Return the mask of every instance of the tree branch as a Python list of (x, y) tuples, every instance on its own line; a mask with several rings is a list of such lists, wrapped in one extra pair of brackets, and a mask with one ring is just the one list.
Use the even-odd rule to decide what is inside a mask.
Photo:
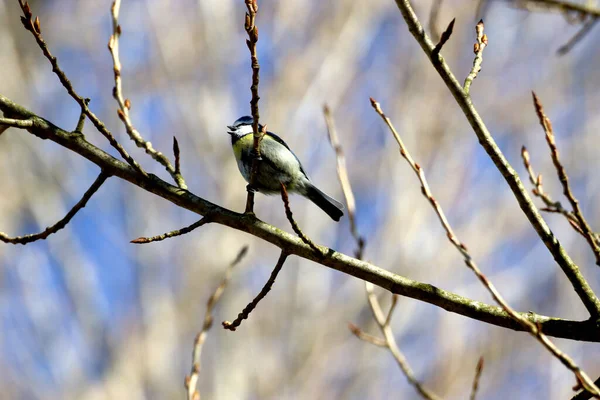
[[(76, 214), (79, 211), (84, 207), (90, 199), (108, 178), (110, 175), (102, 170), (96, 179), (82, 197), (69, 211), (61, 220), (39, 233), (26, 235), (12, 238), (8, 236), (4, 233), (0, 231), (0, 241), (13, 244), (22, 244), (24, 245), (38, 240), (42, 240), (64, 228)], [(1, 123), (3, 119), (0, 119)]]
[(156, 161), (164, 167), (179, 187), (183, 189), (188, 189), (185, 181), (179, 170), (175, 168), (164, 154), (154, 149), (151, 142), (144, 140), (140, 133), (133, 125), (129, 113), (131, 106), (130, 100), (124, 98), (122, 89), (121, 64), (119, 54), (119, 39), (121, 35), (121, 27), (118, 22), (121, 0), (115, 0), (112, 4), (111, 11), (113, 32), (109, 40), (108, 47), (113, 60), (113, 68), (115, 85), (113, 91), (113, 96), (118, 104), (118, 116), (125, 126), (127, 134), (137, 147), (142, 149)]
[(600, 302), (577, 266), (571, 259), (546, 223), (529, 196), (517, 173), (512, 167), (497, 145), (473, 104), (470, 95), (465, 92), (441, 55), (433, 58), (434, 45), (427, 35), (412, 8), (408, 0), (395, 0), (398, 7), (410, 31), (432, 63), (465, 115), (476, 135), (480, 143), (504, 178), (512, 191), (522, 210), (568, 279), (593, 319), (600, 317)]
[[(86, 141), (83, 135), (70, 133), (60, 128), (0, 95), (0, 110), (14, 118), (32, 120), (32, 126), (27, 130), (41, 139), (48, 139), (80, 155), (95, 164), (108, 173), (129, 182), (178, 206), (203, 216), (210, 214), (213, 222), (247, 233), (266, 241), (284, 250), (291, 255), (295, 255), (369, 282), (399, 295), (409, 297), (429, 303), (458, 314), (484, 322), (522, 332), (522, 327), (500, 308), (445, 291), (432, 285), (416, 281), (397, 275), (371, 264), (329, 249), (325, 257), (319, 254), (297, 237), (262, 221), (251, 215), (240, 214), (226, 209), (170, 184), (151, 174), (147, 177), (142, 176), (134, 168), (110, 155)], [(582, 321), (566, 320), (529, 313), (519, 313), (522, 317), (540, 326), (544, 333), (550, 336), (593, 342), (600, 342), (600, 329), (594, 320)]]

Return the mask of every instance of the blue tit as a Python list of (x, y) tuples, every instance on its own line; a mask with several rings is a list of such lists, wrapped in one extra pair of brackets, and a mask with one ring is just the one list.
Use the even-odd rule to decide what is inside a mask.
[[(253, 189), (264, 194), (275, 194), (280, 193), (282, 182), (285, 186), (287, 191), (297, 193), (309, 199), (331, 217), (334, 221), (339, 221), (343, 213), (343, 205), (316, 188), (307, 175), (299, 160), (286, 143), (279, 136), (267, 131), (260, 143), (260, 159)], [(239, 170), (246, 181), (249, 182), (252, 162), (253, 146), (253, 118), (249, 116), (244, 116), (235, 121), (232, 125), (228, 127), (231, 138), (232, 146)], [(259, 131), (263, 127), (259, 125)]]

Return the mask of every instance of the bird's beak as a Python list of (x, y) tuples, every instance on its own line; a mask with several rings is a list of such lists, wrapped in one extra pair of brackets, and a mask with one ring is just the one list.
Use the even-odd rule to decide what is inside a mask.
[(231, 134), (235, 132), (236, 130), (237, 129), (233, 126), (227, 126), (228, 130), (229, 129), (228, 133)]

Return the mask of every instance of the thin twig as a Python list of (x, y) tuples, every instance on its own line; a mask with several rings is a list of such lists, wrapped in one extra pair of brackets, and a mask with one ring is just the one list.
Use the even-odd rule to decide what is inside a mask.
[[(369, 304), (375, 319), (381, 330), (384, 336), (384, 339), (373, 336), (363, 331), (353, 324), (349, 324), (349, 328), (353, 334), (360, 339), (381, 347), (386, 347), (395, 359), (401, 370), (408, 380), (411, 385), (426, 399), (437, 399), (437, 396), (424, 387), (415, 377), (405, 357), (399, 348), (396, 342), (390, 326), (390, 322), (395, 308), (397, 304), (398, 296), (394, 294), (392, 296), (392, 302), (386, 316), (383, 315), (378, 301), (374, 293), (371, 299), (372, 289), (372, 285), (365, 287), (369, 296)], [(352, 234), (356, 241), (357, 247), (355, 254), (358, 259), (362, 258), (366, 241), (358, 232), (355, 220), (355, 203), (351, 185), (349, 180), (342, 146), (339, 142), (336, 129), (329, 109), (325, 104), (324, 109), (324, 114), (330, 142), (336, 153), (337, 169), (338, 176), (347, 205)], [(381, 314), (381, 318), (377, 317)]]
[(231, 331), (235, 331), (239, 327), (243, 320), (247, 319), (250, 313), (255, 309), (258, 304), (267, 294), (271, 289), (273, 285), (278, 274), (282, 268), (289, 254), (284, 251), (282, 251), (276, 265), (271, 274), (270, 277), (258, 295), (247, 305), (233, 322), (226, 321), (222, 322), (224, 328)]
[[(110, 175), (102, 170), (96, 179), (82, 197), (69, 211), (61, 220), (39, 233), (26, 235), (12, 238), (7, 236), (4, 232), (0, 232), (0, 241), (13, 244), (25, 244), (40, 240), (46, 239), (50, 235), (55, 233), (64, 228), (76, 214), (79, 211), (84, 207), (90, 199), (110, 176)], [(0, 119), (1, 123), (3, 119)]]
[(484, 24), (482, 19), (476, 25), (476, 42), (474, 45), (474, 49), (475, 57), (473, 62), (473, 66), (470, 72), (466, 78), (463, 87), (465, 94), (469, 95), (471, 85), (473, 81), (481, 70), (483, 59), (483, 52), (488, 43), (487, 35), (483, 33), (484, 31)]
[(543, 201), (546, 206), (547, 207), (541, 208), (542, 211), (562, 214), (576, 231), (585, 237), (585, 235), (578, 222), (574, 214), (564, 208), (561, 202), (553, 200), (549, 194), (545, 192), (542, 182), (542, 174), (536, 175), (531, 165), (529, 153), (525, 146), (522, 146), (521, 155), (526, 169), (528, 173), (530, 182), (534, 185), (534, 189), (532, 189), (532, 193)]
[(567, 42), (563, 45), (557, 50), (557, 54), (561, 56), (566, 54), (573, 49), (575, 45), (581, 41), (592, 29), (600, 19), (600, 17), (594, 17), (584, 23), (578, 32)]
[(439, 54), (441, 50), (446, 43), (450, 38), (453, 32), (453, 28), (455, 23), (455, 17), (449, 24), (445, 31), (442, 34), (440, 39), (438, 43), (435, 47), (432, 53), (432, 55), (433, 59), (437, 59), (439, 58)]
[(477, 137), (479, 142), (504, 178), (514, 195), (521, 209), (544, 244), (568, 279), (575, 291), (590, 314), (594, 319), (600, 317), (600, 301), (581, 272), (579, 268), (573, 261), (545, 222), (521, 181), (518, 174), (510, 164), (496, 143), (493, 137), (480, 116), (471, 99), (453, 73), (448, 65), (443, 59), (438, 62), (432, 55), (434, 45), (424, 30), (408, 0), (395, 0), (410, 32), (426, 54), (460, 107)]
[(390, 351), (399, 367), (410, 383), (423, 398), (431, 400), (439, 399), (439, 397), (421, 384), (415, 376), (403, 353), (399, 350), (390, 326), (377, 298), (374, 292), (374, 287), (370, 282), (365, 282), (365, 288), (367, 296), (374, 318), (383, 334), (389, 350)]
[(580, 383), (588, 390), (600, 396), (600, 390), (594, 384), (589, 377), (571, 358), (556, 347), (541, 330), (541, 327), (529, 321), (510, 307), (495, 287), (481, 271), (477, 265), (473, 260), (465, 244), (460, 241), (453, 231), (440, 205), (433, 196), (426, 180), (424, 172), (420, 165), (414, 161), (388, 117), (382, 111), (379, 103), (371, 99), (372, 105), (375, 110), (386, 123), (398, 143), (401, 155), (408, 162), (420, 181), (423, 195), (427, 198), (437, 215), (446, 233), (448, 239), (461, 254), (467, 267), (471, 269), (495, 300), (514, 320), (520, 324), (530, 333), (570, 370), (574, 373)]
[(7, 128), (12, 127), (23, 129), (25, 129), (33, 127), (34, 122), (30, 119), (22, 119), (0, 118), (0, 127), (5, 127), (5, 129), (9, 129)]
[(566, 171), (564, 167), (560, 161), (559, 154), (556, 144), (552, 126), (550, 119), (545, 115), (542, 104), (534, 92), (532, 92), (533, 100), (537, 115), (545, 133), (546, 140), (550, 149), (553, 163), (557, 172), (558, 177), (563, 187), (563, 192), (573, 208), (573, 212), (585, 237), (595, 256), (596, 260), (596, 264), (600, 266), (600, 246), (596, 241), (594, 233), (583, 215), (577, 199), (574, 195), (571, 189)]
[(211, 222), (211, 218), (207, 215), (198, 221), (186, 227), (175, 230), (151, 237), (140, 237), (131, 241), (130, 243), (139, 244), (143, 244), (160, 241), (177, 236), (183, 235), (188, 233), (202, 226), (207, 223)]
[(153, 148), (151, 142), (144, 140), (138, 130), (136, 130), (131, 121), (129, 111), (131, 107), (131, 101), (123, 97), (121, 71), (122, 68), (119, 56), (119, 39), (121, 35), (121, 27), (118, 22), (121, 0), (115, 0), (112, 4), (111, 8), (112, 24), (112, 32), (108, 44), (108, 48), (113, 60), (113, 68), (115, 85), (113, 89), (113, 96), (117, 102), (119, 107), (117, 111), (119, 117), (125, 126), (127, 134), (137, 147), (142, 149), (157, 162), (164, 166), (167, 171), (176, 183), (182, 189), (187, 189), (185, 181), (181, 174), (174, 167), (166, 156)]
[(178, 142), (175, 136), (173, 136), (173, 151), (175, 159), (175, 173), (181, 175), (181, 169), (180, 154), (180, 150)]
[(231, 277), (232, 273), (234, 267), (239, 264), (247, 253), (248, 249), (247, 244), (241, 248), (236, 257), (229, 265), (226, 270), (223, 278), (218, 286), (209, 298), (207, 302), (205, 315), (201, 331), (195, 337), (192, 355), (192, 365), (190, 375), (185, 377), (185, 385), (188, 400), (197, 400), (201, 397), (197, 388), (201, 363), (201, 353), (209, 331), (213, 323), (213, 310), (223, 293)]
[(475, 376), (473, 381), (471, 393), (470, 398), (470, 400), (476, 400), (476, 397), (483, 368), (484, 364), (484, 360), (483, 356), (481, 356), (478, 361), (477, 365), (476, 366)]
[(347, 171), (345, 157), (340, 143), (338, 137), (336, 128), (328, 106), (324, 105), (323, 110), (328, 132), (329, 141), (335, 152), (336, 158), (337, 173), (342, 190), (347, 206), (350, 225), (351, 233), (357, 243), (357, 248), (355, 252), (355, 257), (362, 260), (365, 244), (365, 239), (358, 232), (356, 221), (356, 208), (355, 201)]
[(292, 227), (294, 231), (300, 238), (303, 242), (309, 246), (316, 252), (323, 255), (324, 253), (310, 238), (304, 234), (295, 220), (292, 213), (287, 192), (285, 185), (281, 182), (281, 196), (284, 204), (286, 216)]
[(351, 332), (358, 338), (379, 347), (389, 348), (387, 342), (383, 339), (365, 332), (360, 328), (352, 323), (348, 323), (348, 327)]
[(252, 95), (250, 103), (253, 120), (253, 133), (254, 137), (253, 146), (253, 153), (251, 169), (245, 213), (248, 214), (253, 214), (255, 186), (258, 167), (260, 160), (260, 143), (266, 127), (264, 127), (263, 132), (259, 132), (259, 112), (258, 103), (260, 98), (258, 92), (260, 66), (258, 60), (256, 48), (258, 37), (258, 29), (255, 24), (256, 16), (258, 9), (257, 0), (245, 0), (247, 9), (244, 26), (248, 36), (246, 43), (249, 49), (251, 58), (252, 77), (251, 92)]
[(123, 159), (139, 173), (145, 177), (149, 176), (142, 168), (127, 152), (118, 142), (112, 134), (93, 112), (87, 107), (88, 100), (78, 95), (66, 75), (59, 67), (57, 58), (51, 54), (41, 34), (40, 22), (38, 16), (33, 22), (31, 10), (27, 2), (20, 0), (18, 1), (24, 14), (21, 18), (22, 23), (27, 30), (31, 32), (44, 55), (52, 65), (52, 69), (59, 79), (61, 83), (68, 93), (80, 106), (85, 114), (92, 122), (98, 131), (107, 139), (111, 146), (117, 150)]
[(585, 4), (585, 2), (579, 2), (579, 3), (561, 0), (507, 0), (519, 7), (526, 8), (529, 6), (535, 6), (549, 10), (559, 12), (564, 14), (571, 13), (576, 13), (582, 16), (600, 17), (600, 8), (595, 7), (590, 4)]

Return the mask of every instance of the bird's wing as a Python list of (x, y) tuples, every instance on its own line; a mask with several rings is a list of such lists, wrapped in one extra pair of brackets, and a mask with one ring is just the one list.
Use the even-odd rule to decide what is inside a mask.
[(284, 140), (275, 134), (271, 132), (267, 132), (265, 133), (274, 139), (274, 140), (282, 145), (289, 150), (296, 159), (298, 162), (301, 171), (307, 179), (309, 179), (300, 161), (293, 151), (290, 148)]

